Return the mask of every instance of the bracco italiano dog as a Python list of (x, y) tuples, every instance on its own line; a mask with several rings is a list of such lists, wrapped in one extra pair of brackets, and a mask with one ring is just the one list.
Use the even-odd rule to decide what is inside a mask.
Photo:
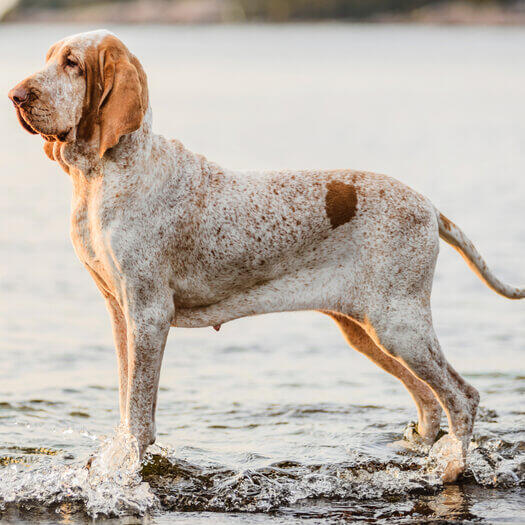
[(21, 125), (29, 132), (43, 136), (45, 154), (70, 175), (73, 187), (71, 229), (74, 248), (105, 298), (111, 318), (118, 360), (121, 422), (137, 439), (141, 456), (155, 438), (155, 410), (162, 355), (170, 327), (215, 327), (237, 318), (270, 312), (316, 310), (333, 318), (350, 344), (403, 383), (414, 399), (418, 412), (417, 439), (432, 445), (437, 435), (443, 409), (448, 419), (449, 431), (433, 447), (445, 460), (442, 475), (444, 481), (454, 481), (465, 467), (465, 455), (471, 436), (480, 395), (446, 361), (432, 326), (430, 296), (440, 237), (457, 249), (473, 270), (495, 292), (512, 299), (525, 298), (525, 289), (511, 287), (498, 280), (460, 229), (440, 213), (428, 199), (390, 177), (351, 170), (315, 171), (232, 172), (188, 150), (179, 142), (152, 133), (147, 81), (140, 63), (114, 35), (103, 30), (71, 36), (50, 47), (44, 68), (19, 83), (9, 94)]

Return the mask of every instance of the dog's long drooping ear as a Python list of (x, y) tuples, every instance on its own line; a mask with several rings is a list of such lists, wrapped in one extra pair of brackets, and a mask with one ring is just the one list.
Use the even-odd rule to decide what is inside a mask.
[(116, 145), (121, 137), (140, 128), (148, 105), (147, 79), (143, 69), (139, 62), (125, 47), (118, 39), (112, 36), (107, 36), (99, 47), (97, 53), (92, 53), (86, 64), (86, 92), (83, 115), (79, 127), (79, 137), (86, 141), (98, 140), (98, 152), (101, 159), (105, 152)]
[(101, 52), (101, 70), (103, 79), (104, 91), (99, 103), (100, 121), (100, 139), (99, 154), (101, 158), (107, 150), (117, 144), (121, 136), (133, 132), (140, 127), (147, 108), (147, 87), (145, 74), (137, 59), (121, 49), (112, 46)]

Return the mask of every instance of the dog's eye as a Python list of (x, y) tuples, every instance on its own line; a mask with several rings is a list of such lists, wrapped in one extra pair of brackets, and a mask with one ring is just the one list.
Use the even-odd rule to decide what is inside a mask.
[(69, 57), (65, 59), (65, 65), (68, 67), (74, 68), (78, 66), (78, 63), (73, 59)]

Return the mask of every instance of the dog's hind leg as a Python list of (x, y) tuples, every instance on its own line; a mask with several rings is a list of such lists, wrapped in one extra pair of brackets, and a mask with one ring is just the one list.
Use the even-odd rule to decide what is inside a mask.
[(331, 312), (323, 312), (334, 319), (348, 343), (355, 349), (364, 355), (381, 368), (401, 381), (412, 397), (416, 405), (418, 416), (418, 423), (417, 430), (419, 435), (425, 443), (429, 444), (433, 443), (439, 431), (442, 412), (442, 408), (434, 394), (427, 384), (420, 380), (398, 361), (386, 353), (375, 343), (361, 326), (350, 318), (342, 314)]
[(479, 397), (477, 390), (465, 381), (449, 364), (443, 354), (433, 328), (430, 309), (424, 302), (417, 299), (401, 296), (390, 299), (390, 306), (368, 320), (367, 331), (382, 349), (409, 369), (412, 373), (429, 386), (436, 395), (447, 416), (449, 424), (449, 435), (443, 437), (433, 446), (433, 451), (440, 460), (443, 480), (447, 482), (455, 481), (464, 470), (467, 449), (471, 438)]

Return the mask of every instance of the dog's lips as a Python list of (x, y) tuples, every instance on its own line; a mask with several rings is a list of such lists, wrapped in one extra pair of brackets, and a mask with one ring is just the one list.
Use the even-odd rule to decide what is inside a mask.
[(25, 130), (32, 134), (38, 134), (38, 130), (37, 132), (29, 123), (24, 116), (23, 112), (20, 107), (16, 106), (15, 107), (17, 117), (20, 123)]
[(56, 140), (58, 140), (60, 142), (67, 142), (67, 139), (69, 134), (71, 130), (71, 128), (68, 129), (68, 130), (62, 133), (56, 135)]
[(27, 130), (30, 134), (41, 134), (46, 141), (53, 142), (57, 141), (61, 142), (65, 142), (72, 128), (70, 128), (64, 132), (55, 134), (47, 134), (36, 129), (33, 124), (29, 123), (29, 122), (22, 108), (15, 106), (16, 113), (19, 121), (23, 128)]

